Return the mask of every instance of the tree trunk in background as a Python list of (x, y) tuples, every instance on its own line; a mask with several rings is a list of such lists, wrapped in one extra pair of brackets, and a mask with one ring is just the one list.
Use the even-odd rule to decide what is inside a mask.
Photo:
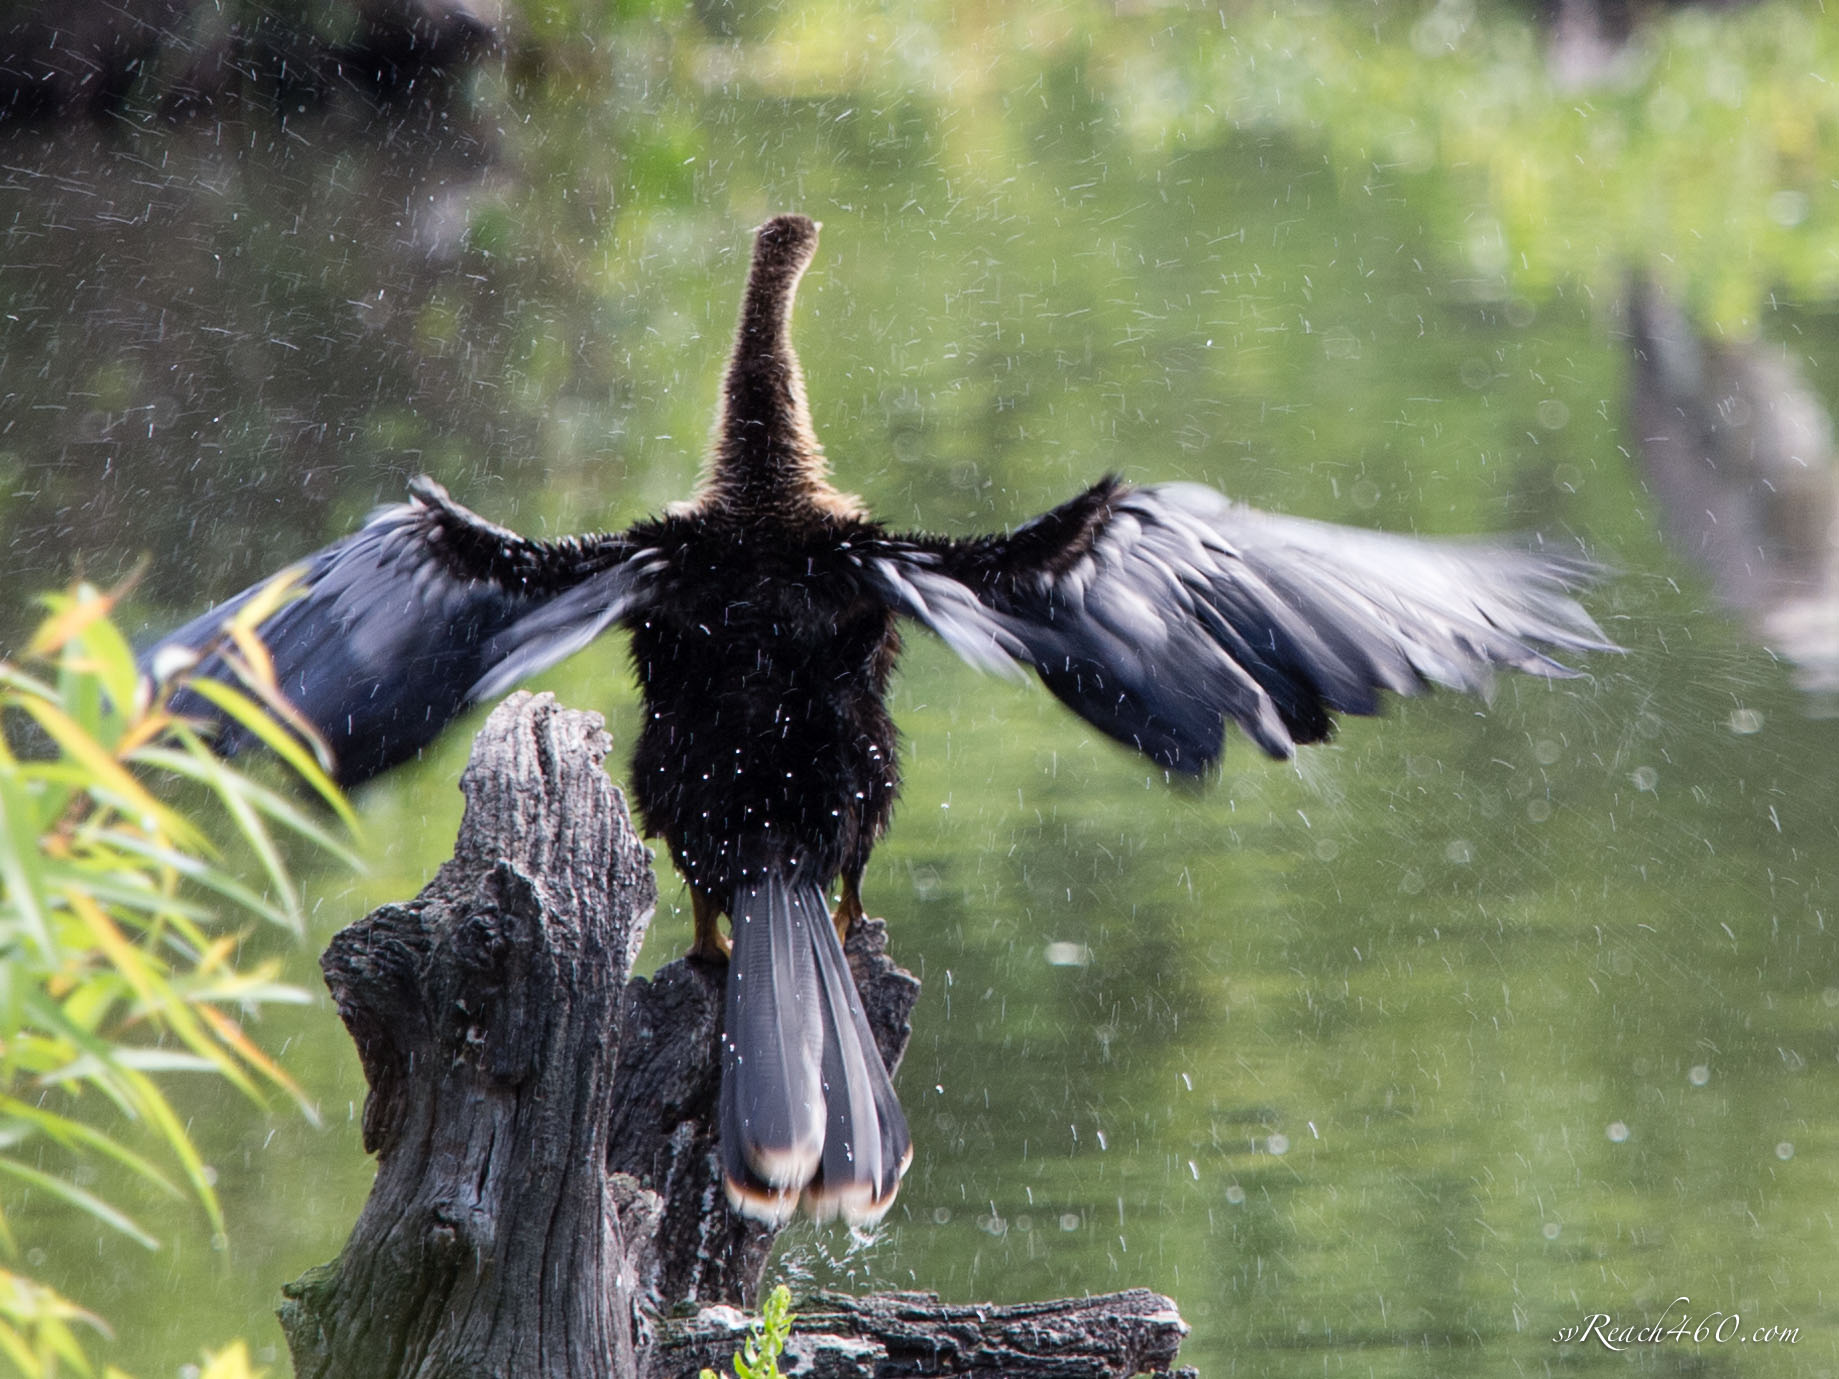
[[(413, 903), (384, 906), (335, 937), (321, 964), (370, 1082), (362, 1134), (380, 1162), (373, 1191), (340, 1258), (288, 1285), (281, 1315), (299, 1379), (646, 1379), (725, 1366), (748, 1330), (735, 1304), (754, 1302), (775, 1232), (728, 1210), (714, 1140), (724, 970), (680, 959), (645, 981), (629, 974), (657, 898), (648, 855), (601, 763), (611, 744), (597, 716), (560, 709), (551, 697), (517, 694), (490, 716), (461, 783), (468, 802), (455, 853)], [(1106, 1297), (1019, 1306), (947, 1305), (915, 1293), (802, 1300), (786, 1365), (799, 1375), (882, 1376), (957, 1373), (1125, 1378), (1169, 1370), (1185, 1328), (1169, 1299), (1140, 1290)], [(906, 1046), (918, 983), (887, 958), (885, 925), (873, 920), (852, 932), (847, 948), (881, 1052), (892, 1068)]]

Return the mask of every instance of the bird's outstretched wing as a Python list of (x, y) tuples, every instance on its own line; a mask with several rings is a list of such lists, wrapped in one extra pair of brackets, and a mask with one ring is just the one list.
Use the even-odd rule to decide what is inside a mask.
[[(379, 509), (360, 530), (309, 557), (297, 567), (298, 595), (255, 628), (271, 660), (280, 692), (331, 746), (340, 783), (360, 782), (416, 754), (470, 702), (483, 700), (581, 648), (640, 601), (650, 567), (645, 553), (617, 534), (539, 543), (488, 522), (453, 501), (435, 481), (422, 476), (411, 484), (411, 501)], [(141, 659), (158, 675), (191, 661), (199, 674), (224, 677), (225, 628), (268, 584), (249, 589), (158, 641)], [(225, 750), (247, 745), (248, 736), (195, 694), (181, 691), (173, 703), (183, 713), (219, 720)]]
[(1055, 695), (1095, 726), (1173, 770), (1196, 774), (1218, 758), (1228, 717), (1274, 758), (1330, 735), (1331, 713), (1376, 714), (1381, 690), (1414, 695), (1433, 682), (1465, 690), (1486, 689), (1492, 667), (1503, 666), (1548, 677), (1575, 673), (1537, 649), (1613, 650), (1603, 632), (1571, 595), (1589, 581), (1595, 568), (1580, 559), (1467, 543), (1423, 540), (1263, 513), (1193, 483), (1136, 488), (1110, 478), (1008, 535), (953, 542), (929, 537), (893, 538), (858, 552), (866, 576), (895, 609), (926, 624), (973, 665), (1001, 671), (1030, 664)]

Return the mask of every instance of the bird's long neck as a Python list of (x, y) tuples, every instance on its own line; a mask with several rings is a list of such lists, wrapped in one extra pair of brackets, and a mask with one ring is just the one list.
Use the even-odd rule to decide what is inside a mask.
[(859, 506), (829, 485), (827, 462), (812, 426), (801, 368), (791, 341), (790, 320), (798, 281), (815, 254), (819, 226), (803, 216), (781, 216), (767, 222), (757, 233), (751, 270), (724, 382), (716, 432), (692, 509), (748, 520), (791, 518), (817, 509), (841, 515), (859, 516)]

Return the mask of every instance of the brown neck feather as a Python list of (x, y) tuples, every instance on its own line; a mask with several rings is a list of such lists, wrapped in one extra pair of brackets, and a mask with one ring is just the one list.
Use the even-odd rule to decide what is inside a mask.
[(791, 341), (790, 320), (798, 281), (815, 254), (819, 226), (804, 216), (788, 215), (773, 218), (759, 229), (733, 350), (727, 366), (715, 436), (691, 510), (747, 518), (791, 517), (819, 510), (842, 516), (861, 516), (856, 500), (837, 493), (828, 481), (828, 466), (812, 426), (801, 368)]

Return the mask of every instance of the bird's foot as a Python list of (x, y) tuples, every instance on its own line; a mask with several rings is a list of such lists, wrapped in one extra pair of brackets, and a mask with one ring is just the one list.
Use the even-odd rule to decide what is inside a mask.
[(846, 941), (850, 930), (854, 924), (866, 917), (855, 883), (845, 880), (831, 917), (840, 943)]
[(720, 912), (715, 905), (692, 891), (692, 903), (694, 923), (694, 940), (686, 956), (691, 960), (724, 964), (729, 961), (732, 950), (731, 939), (721, 932), (719, 921)]

